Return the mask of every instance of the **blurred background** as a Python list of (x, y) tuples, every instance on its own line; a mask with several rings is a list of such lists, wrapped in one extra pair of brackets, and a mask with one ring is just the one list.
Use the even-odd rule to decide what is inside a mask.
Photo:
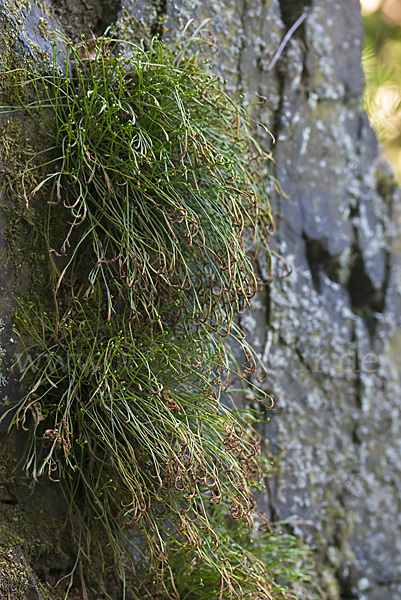
[(365, 42), (363, 60), (366, 82), (366, 88), (364, 102), (372, 125), (375, 129), (389, 159), (393, 166), (396, 176), (401, 184), (401, 0), (361, 0), (362, 13), (365, 30)]

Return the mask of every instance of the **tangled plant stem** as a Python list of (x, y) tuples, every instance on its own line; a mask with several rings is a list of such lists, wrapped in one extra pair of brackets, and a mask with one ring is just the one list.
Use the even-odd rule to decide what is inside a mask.
[[(243, 108), (226, 94), (218, 77), (205, 71), (198, 55), (189, 56), (190, 46), (201, 39), (201, 27), (181, 46), (173, 48), (155, 38), (148, 49), (133, 45), (129, 56), (118, 51), (118, 40), (106, 36), (75, 45), (65, 40), (67, 56), (63, 71), (57, 67), (57, 51), (43, 74), (28, 68), (25, 85), (20, 83), (21, 69), (16, 74), (16, 89), (22, 104), (49, 137), (48, 157), (43, 153), (45, 166), (52, 171), (26, 195), (27, 210), (38, 191), (51, 188), (45, 227), (53, 299), (46, 312), (43, 301), (20, 302), (15, 327), (30, 361), (23, 375), (30, 389), (15, 408), (13, 423), (30, 432), (25, 468), (34, 480), (45, 474), (63, 484), (68, 500), (79, 552), (86, 554), (82, 540), (94, 516), (103, 527), (125, 583), (129, 571), (137, 569), (132, 553), (131, 526), (141, 534), (138, 550), (146, 557), (151, 585), (167, 598), (181, 598), (167, 561), (174, 552), (192, 552), (202, 569), (215, 573), (220, 583), (216, 598), (283, 598), (285, 594), (261, 560), (232, 543), (230, 553), (210, 510), (223, 505), (232, 518), (251, 528), (254, 508), (252, 485), (260, 479), (258, 438), (246, 414), (228, 408), (230, 373), (243, 381), (256, 370), (256, 357), (233, 319), (248, 306), (259, 285), (252, 262), (261, 247), (268, 251), (267, 237), (274, 227), (265, 185), (268, 156), (254, 139), (252, 122)], [(241, 371), (233, 359), (226, 338), (238, 341), (246, 359)], [(65, 217), (66, 233), (62, 242), (53, 235), (54, 214)], [(33, 101), (26, 103), (21, 84), (33, 88)], [(28, 163), (23, 178), (32, 170)], [(172, 530), (176, 542), (168, 541)], [(219, 400), (223, 391), (228, 401)]]

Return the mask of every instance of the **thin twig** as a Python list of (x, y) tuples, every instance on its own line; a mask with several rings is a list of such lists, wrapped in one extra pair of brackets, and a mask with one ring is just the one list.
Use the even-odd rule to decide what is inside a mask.
[(88, 596), (85, 582), (83, 572), (82, 562), (80, 559), (78, 564), (79, 570), (79, 574), (81, 583), (82, 593), (82, 600), (88, 600)]
[(283, 51), (285, 47), (291, 38), (293, 34), (306, 18), (307, 16), (307, 12), (304, 12), (295, 22), (285, 35), (276, 53), (267, 68), (268, 71), (272, 70)]

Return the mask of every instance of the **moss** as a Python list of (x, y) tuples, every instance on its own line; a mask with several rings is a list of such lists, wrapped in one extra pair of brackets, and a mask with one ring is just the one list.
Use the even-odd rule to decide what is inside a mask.
[(397, 182), (393, 174), (389, 170), (384, 168), (378, 167), (376, 170), (375, 176), (377, 184), (377, 188), (379, 195), (385, 200), (390, 200), (393, 196), (398, 186)]
[(321, 584), (324, 591), (326, 595), (327, 600), (340, 600), (341, 596), (341, 592), (336, 574), (332, 569), (326, 567), (322, 569), (321, 576)]
[(54, 11), (52, 6), (43, 0), (34, 0), (35, 4), (40, 8), (42, 15), (43, 15), (49, 18), (53, 18), (54, 16)]
[(12, 208), (2, 207), (8, 222), (6, 230), (8, 249), (6, 260), (12, 260), (14, 268), (15, 275), (20, 277), (27, 278), (31, 280), (36, 279), (45, 260), (45, 248), (41, 228), (36, 211), (32, 210), (29, 214), (17, 207)]
[(33, 577), (17, 548), (17, 551), (8, 550), (0, 555), (0, 593), (2, 598), (6, 598), (12, 600), (19, 598), (27, 598), (28, 589), (36, 587)]
[(151, 33), (147, 24), (142, 22), (129, 13), (127, 9), (122, 9), (119, 21), (119, 34), (122, 39), (128, 40), (134, 43), (139, 43), (142, 39), (147, 45), (151, 38)]
[(5, 0), (4, 4), (6, 8), (15, 18), (19, 23), (26, 20), (26, 14), (30, 13), (32, 8), (30, 0), (18, 0), (17, 2), (10, 0)]
[(55, 39), (56, 36), (54, 32), (49, 26), (48, 21), (42, 17), (42, 18), (39, 19), (38, 28), (42, 36), (45, 40)]
[[(30, 62), (43, 62), (48, 60), (51, 53), (50, 40), (55, 39), (54, 29), (58, 24), (56, 16), (51, 6), (47, 5), (44, 0), (36, 0), (34, 4), (28, 0), (6, 0), (4, 9), (0, 14), (0, 47), (1, 65), (10, 68), (20, 67)], [(4, 87), (4, 72), (2, 78), (2, 94)], [(2, 105), (8, 103), (3, 101)]]
[(27, 207), (26, 190), (30, 191), (37, 185), (39, 173), (34, 171), (25, 172), (23, 179), (21, 176), (27, 164), (37, 152), (41, 144), (40, 137), (36, 131), (36, 141), (34, 145), (25, 131), (26, 125), (23, 119), (17, 121), (10, 119), (0, 129), (0, 152), (3, 164), (3, 185), (7, 187), (3, 190), (2, 209), (7, 219), (6, 235), (7, 239), (7, 250), (6, 261), (11, 260), (16, 275), (24, 275), (28, 268), (29, 278), (36, 277), (41, 266), (46, 258), (46, 251), (44, 243), (40, 202), (36, 201), (38, 208), (32, 203)]
[[(54, 547), (54, 530), (62, 528), (63, 518), (63, 512), (59, 513), (60, 503), (54, 504), (54, 498), (50, 495), (52, 499), (47, 506), (42, 500), (40, 510), (36, 502), (29, 494), (29, 490), (18, 489), (18, 480), (16, 474), (16, 462), (14, 450), (15, 442), (10, 436), (3, 436), (0, 440), (0, 501), (1, 505), (0, 516), (0, 597), (13, 599), (37, 597), (29, 594), (37, 587), (31, 570), (27, 565), (27, 561), (40, 562), (45, 557), (51, 557), (56, 565), (60, 559)], [(44, 588), (41, 593), (43, 599), (50, 598), (57, 598), (58, 594), (50, 596)]]
[[(36, 43), (30, 39), (27, 33), (25, 25), (28, 17), (32, 9), (32, 3), (28, 0), (20, 0), (13, 2), (6, 0), (6, 8), (0, 21), (0, 42), (3, 47), (1, 54), (3, 63), (10, 67), (15, 63), (15, 66), (19, 66), (33, 57), (39, 61), (48, 60), (48, 53)], [(44, 30), (44, 19), (41, 17), (42, 24), (38, 27), (39, 31)]]
[[(59, 598), (59, 591), (50, 594), (45, 587), (34, 575), (28, 564), (34, 564), (44, 572), (53, 569), (60, 573), (60, 562), (63, 563), (60, 551), (54, 548), (54, 537), (46, 526), (50, 523), (57, 523), (48, 511), (39, 515), (37, 511), (27, 509), (21, 504), (11, 505), (3, 504), (0, 519), (0, 598), (36, 598), (38, 595), (28, 595), (35, 589), (39, 591), (43, 600), (53, 598)], [(49, 581), (53, 584), (57, 582), (53, 580)]]
[(14, 466), (14, 460), (13, 447), (10, 438), (3, 439), (0, 449), (0, 501), (3, 502), (7, 499), (10, 499), (11, 495), (15, 495), (15, 488), (16, 484)]
[[(49, 481), (36, 490), (34, 495), (23, 483), (17, 471), (17, 461), (14, 448), (21, 445), (21, 438), (2, 435), (0, 439), (0, 598), (13, 600), (19, 598), (30, 599), (37, 598), (37, 595), (28, 595), (36, 588), (40, 593), (42, 600), (57, 600), (64, 597), (65, 588), (68, 583), (68, 578), (59, 586), (54, 588), (58, 581), (73, 570), (75, 555), (72, 545), (69, 529), (65, 527), (67, 515), (67, 507), (57, 485)], [(84, 576), (90, 599), (105, 597), (101, 590), (104, 583), (101, 575), (104, 568), (104, 557), (94, 552), (90, 566), (84, 564)], [(113, 588), (118, 591), (115, 581), (110, 581), (108, 585), (113, 598)], [(81, 598), (81, 594), (72, 592), (69, 597), (73, 600)]]

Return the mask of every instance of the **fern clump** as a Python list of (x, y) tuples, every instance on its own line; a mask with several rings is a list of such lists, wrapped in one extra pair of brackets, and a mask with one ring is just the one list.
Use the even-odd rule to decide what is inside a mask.
[[(218, 597), (283, 598), (283, 587), (276, 585), (274, 572), (237, 545), (227, 557), (227, 540), (213, 515), (213, 506), (224, 505), (229, 516), (251, 530), (255, 506), (251, 487), (260, 480), (259, 441), (248, 415), (235, 409), (230, 378), (243, 383), (257, 368), (256, 359), (234, 319), (248, 306), (259, 285), (253, 262), (261, 248), (268, 252), (268, 237), (274, 227), (265, 185), (269, 157), (254, 139), (254, 124), (243, 107), (227, 95), (219, 77), (206, 71), (199, 54), (189, 55), (192, 44), (202, 41), (199, 28), (192, 38), (173, 47), (154, 38), (148, 48), (131, 44), (129, 53), (118, 52), (118, 41), (106, 36), (75, 45), (65, 39), (66, 59), (60, 70), (56, 48), (51, 62), (41, 73), (27, 68), (23, 85), (19, 69), (16, 88), (25, 110), (32, 115), (50, 143), (43, 155), (48, 175), (25, 196), (27, 212), (40, 189), (47, 197), (44, 221), (45, 241), (49, 255), (49, 297), (20, 302), (15, 324), (29, 362), (23, 376), (29, 384), (27, 393), (13, 408), (13, 424), (29, 431), (25, 469), (35, 481), (43, 474), (61, 482), (70, 504), (71, 520), (80, 554), (90, 556), (89, 534), (94, 518), (101, 524), (117, 561), (120, 576), (135, 597), (142, 597), (129, 574), (138, 570), (138, 552), (146, 562), (152, 589), (166, 597), (181, 598), (169, 560), (174, 553), (192, 553), (195, 564), (218, 577)], [(242, 348), (245, 360), (239, 368), (230, 348), (234, 342)], [(62, 240), (53, 225), (55, 219), (66, 222)], [(28, 104), (20, 87), (25, 84), (34, 95)], [(28, 163), (23, 180), (32, 169)], [(255, 390), (262, 402), (266, 397)]]

